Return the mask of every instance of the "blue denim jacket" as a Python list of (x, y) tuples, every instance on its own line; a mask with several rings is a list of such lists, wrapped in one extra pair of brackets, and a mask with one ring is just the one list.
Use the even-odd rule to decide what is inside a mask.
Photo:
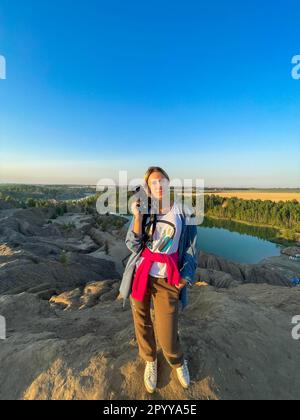
[[(179, 212), (182, 222), (182, 227), (178, 250), (179, 252), (179, 269), (181, 277), (188, 281), (188, 285), (185, 285), (180, 291), (179, 298), (182, 310), (188, 305), (188, 298), (187, 287), (192, 285), (196, 280), (195, 274), (198, 263), (196, 253), (197, 231), (197, 225), (187, 223), (187, 218), (193, 217), (191, 212), (187, 213), (183, 211), (183, 214)], [(145, 233), (138, 236), (133, 230), (133, 223), (134, 219), (132, 218), (126, 237), (125, 242), (126, 246), (131, 252), (125, 268), (119, 290), (120, 294), (123, 298), (123, 307), (125, 307), (126, 299), (130, 296), (132, 287), (132, 282), (135, 270), (135, 266), (143, 250), (143, 241)]]

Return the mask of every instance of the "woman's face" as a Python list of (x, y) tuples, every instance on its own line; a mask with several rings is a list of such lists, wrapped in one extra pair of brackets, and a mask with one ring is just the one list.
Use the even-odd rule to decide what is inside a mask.
[(148, 185), (152, 195), (156, 200), (161, 200), (164, 195), (169, 193), (169, 180), (160, 172), (153, 172), (148, 179)]

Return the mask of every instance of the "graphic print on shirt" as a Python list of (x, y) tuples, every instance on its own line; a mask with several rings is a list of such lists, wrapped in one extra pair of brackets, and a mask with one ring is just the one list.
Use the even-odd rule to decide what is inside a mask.
[[(153, 243), (148, 239), (146, 246), (153, 252), (168, 253), (168, 251), (172, 246), (173, 240), (176, 234), (176, 228), (174, 224), (168, 221), (164, 220), (157, 220), (156, 224), (156, 228), (153, 237)], [(149, 222), (146, 226), (146, 230), (151, 226)]]

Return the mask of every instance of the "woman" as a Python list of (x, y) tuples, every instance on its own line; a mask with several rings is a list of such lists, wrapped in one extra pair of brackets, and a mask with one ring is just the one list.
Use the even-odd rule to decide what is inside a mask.
[(197, 229), (195, 224), (188, 224), (188, 218), (193, 216), (189, 208), (185, 207), (185, 212), (181, 205), (174, 199), (166, 200), (170, 205), (165, 205), (165, 196), (170, 193), (170, 180), (168, 175), (161, 167), (150, 167), (145, 174), (144, 179), (150, 197), (155, 204), (157, 215), (142, 215), (137, 201), (133, 203), (132, 208), (133, 217), (126, 238), (126, 245), (132, 253), (127, 263), (120, 288), (120, 294), (126, 299), (129, 295), (131, 304), (136, 336), (139, 349), (139, 354), (146, 363), (144, 375), (144, 383), (148, 392), (153, 393), (157, 385), (157, 360), (155, 335), (150, 313), (151, 304), (153, 303), (156, 334), (166, 359), (172, 368), (176, 369), (177, 376), (183, 388), (188, 388), (190, 379), (187, 361), (184, 357), (178, 332), (178, 322), (179, 300), (182, 304), (182, 310), (187, 304), (187, 285), (192, 286), (197, 265), (196, 256), (196, 249)]

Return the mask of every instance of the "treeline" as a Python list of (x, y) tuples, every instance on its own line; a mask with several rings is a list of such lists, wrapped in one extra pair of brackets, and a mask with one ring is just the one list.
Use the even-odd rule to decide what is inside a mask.
[(297, 200), (275, 202), (268, 200), (253, 199), (249, 200), (239, 199), (235, 197), (230, 198), (226, 198), (215, 195), (206, 195), (204, 199), (205, 207), (205, 215), (244, 222), (248, 222), (254, 224), (267, 225), (280, 228), (288, 229), (292, 229), (300, 231), (300, 205)]
[(91, 196), (79, 199), (73, 199), (61, 201), (57, 200), (53, 198), (35, 198), (31, 197), (22, 199), (13, 197), (2, 192), (0, 192), (0, 200), (11, 205), (11, 207), (24, 209), (28, 208), (55, 207), (58, 211), (58, 215), (61, 215), (67, 212), (67, 206), (78, 206), (82, 212), (90, 213), (94, 213), (96, 210), (96, 202), (99, 194), (95, 194)]
[(201, 226), (202, 227), (214, 228), (225, 229), (231, 232), (236, 232), (259, 238), (266, 240), (272, 240), (278, 236), (278, 229), (274, 228), (275, 227), (258, 226), (245, 223), (238, 222), (227, 219), (220, 219), (205, 217)]
[[(50, 200), (39, 199), (29, 198), (25, 200), (18, 200), (10, 196), (8, 196), (0, 192), (0, 201), (4, 202), (8, 204), (13, 208), (21, 208), (25, 209), (30, 208), (46, 208), (50, 207), (55, 209), (54, 218), (61, 216), (68, 212), (67, 202), (58, 202), (52, 199)], [(1, 202), (0, 207), (1, 209)]]
[(12, 197), (14, 199), (22, 201), (26, 200), (28, 198), (35, 198), (47, 200), (52, 199), (63, 201), (69, 199), (78, 199), (95, 193), (95, 188), (87, 186), (51, 185), (34, 185), (12, 184), (0, 184), (0, 192), (6, 196)]
[[(205, 216), (250, 223), (251, 224), (266, 225), (271, 227), (292, 230), (300, 232), (300, 203), (296, 200), (274, 202), (270, 200), (250, 199), (251, 200), (240, 199), (236, 197), (226, 198), (213, 194), (204, 196)], [(5, 193), (3, 186), (0, 187), (0, 199), (10, 204), (14, 207), (20, 207), (24, 208), (33, 207), (45, 207), (54, 206), (58, 208), (62, 208), (64, 213), (68, 205), (73, 205), (80, 206), (82, 211), (88, 213), (94, 213), (96, 210), (96, 202), (101, 193), (97, 193), (87, 197), (79, 199), (72, 199), (61, 201), (54, 199), (40, 197), (18, 198)], [(116, 202), (118, 203), (119, 192), (117, 189)], [(21, 188), (29, 188), (32, 186), (23, 186)], [(193, 198), (193, 205), (195, 205), (195, 195)], [(133, 194), (129, 194), (129, 197)]]
[(9, 205), (14, 208), (26, 208), (25, 203), (21, 200), (15, 198), (9, 195), (7, 195), (2, 192), (0, 192), (0, 201), (1, 201)]

